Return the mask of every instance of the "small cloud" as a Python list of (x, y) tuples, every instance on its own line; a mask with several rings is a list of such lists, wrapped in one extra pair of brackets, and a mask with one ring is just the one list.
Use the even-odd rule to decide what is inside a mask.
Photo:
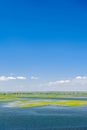
[(25, 77), (20, 76), (16, 78), (20, 80), (25, 80), (27, 78)]
[(15, 80), (17, 78), (10, 76), (12, 77), (0, 76), (0, 81), (6, 81), (11, 80)]
[(87, 79), (87, 76), (77, 76), (76, 79), (78, 80), (82, 80)]
[(76, 79), (82, 79), (82, 77), (81, 76), (77, 76)]
[(0, 76), (0, 81), (4, 81), (8, 79), (4, 76)]
[(73, 81), (74, 84), (78, 83), (78, 84), (82, 85), (86, 85), (87, 83), (87, 76), (77, 76)]
[(38, 80), (39, 78), (40, 77), (33, 76), (32, 75), (30, 79), (33, 80)]
[(66, 84), (72, 82), (69, 80), (57, 80), (59, 81), (49, 82), (45, 85), (50, 86), (55, 85)]
[(19, 79), (20, 80), (25, 80), (27, 78), (22, 76), (17, 77), (9, 76), (0, 76), (0, 81), (4, 81), (15, 80)]
[(7, 77), (8, 80), (15, 80), (17, 78), (13, 77)]

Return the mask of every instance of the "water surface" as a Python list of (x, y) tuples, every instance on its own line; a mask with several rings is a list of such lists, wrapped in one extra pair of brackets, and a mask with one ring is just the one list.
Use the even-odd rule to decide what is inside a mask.
[(5, 103), (0, 103), (0, 130), (44, 130), (42, 129), (46, 130), (64, 129), (64, 130), (69, 129), (74, 130), (78, 129), (79, 130), (87, 130), (87, 106), (72, 107), (66, 106), (57, 106), (53, 105), (47, 106), (38, 107), (24, 108), (16, 108), (4, 107), (7, 103), (7, 102)]

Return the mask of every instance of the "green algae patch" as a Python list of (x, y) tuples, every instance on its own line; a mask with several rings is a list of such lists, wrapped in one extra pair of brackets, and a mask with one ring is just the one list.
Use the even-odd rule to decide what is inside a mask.
[(53, 101), (49, 100), (51, 101), (46, 100), (42, 101), (43, 100), (39, 101), (41, 100), (22, 100), (18, 101), (15, 101), (8, 105), (11, 107), (19, 107), (23, 108), (36, 107), (45, 106), (50, 105), (63, 106), (74, 106), (75, 107), (87, 105), (87, 101), (83, 100), (72, 100), (58, 101)]
[(41, 101), (35, 101), (37, 102), (27, 103), (22, 106), (24, 108), (30, 107), (34, 107), (45, 106), (53, 104), (51, 103), (53, 102)]
[(70, 106), (80, 106), (87, 105), (87, 101), (79, 100), (65, 100), (67, 101), (54, 102), (51, 104), (57, 105)]
[(25, 100), (21, 101), (23, 100), (15, 102), (14, 102), (10, 104), (10, 106), (15, 107), (27, 108), (30, 107), (37, 107), (42, 106), (51, 105), (51, 102), (43, 101), (36, 101), (32, 100), (34, 101), (29, 100), (31, 101), (27, 100), (29, 101)]

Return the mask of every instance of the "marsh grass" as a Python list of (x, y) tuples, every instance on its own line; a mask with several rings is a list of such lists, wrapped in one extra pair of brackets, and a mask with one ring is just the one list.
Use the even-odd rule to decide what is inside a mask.
[(72, 106), (77, 107), (87, 105), (87, 101), (79, 100), (80, 101), (76, 100), (72, 100), (58, 101), (53, 101), (49, 100), (51, 101), (43, 100), (44, 101), (40, 100), (31, 100), (33, 101), (29, 100), (22, 100), (18, 101), (14, 101), (13, 103), (9, 104), (9, 106), (14, 107), (19, 107), (23, 108), (34, 107), (46, 106), (50, 105), (63, 106)]

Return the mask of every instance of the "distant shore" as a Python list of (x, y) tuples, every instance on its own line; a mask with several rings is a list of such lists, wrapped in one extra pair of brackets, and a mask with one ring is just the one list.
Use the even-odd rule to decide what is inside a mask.
[(80, 98), (82, 99), (85, 98), (83, 99), (87, 98), (87, 92), (27, 92), (29, 93), (22, 92), (16, 92), (18, 93), (14, 92), (16, 93), (11, 92), (9, 93), (10, 92), (6, 93), (2, 93), (1, 91), (0, 96), (0, 101), (6, 101), (15, 100), (19, 98), (41, 98), (48, 99), (52, 99), (61, 98), (59, 99), (64, 98)]

